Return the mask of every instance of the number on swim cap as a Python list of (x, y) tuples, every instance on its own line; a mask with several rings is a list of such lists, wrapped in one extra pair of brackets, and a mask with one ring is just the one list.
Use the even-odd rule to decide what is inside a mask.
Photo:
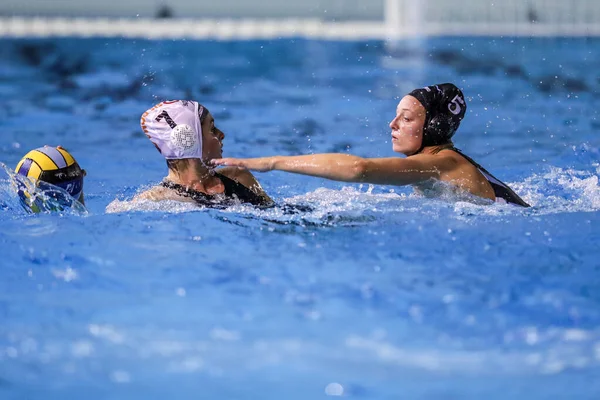
[(457, 115), (462, 111), (462, 109), (461, 105), (464, 106), (465, 104), (464, 100), (460, 95), (456, 95), (448, 105), (448, 109), (452, 114)]

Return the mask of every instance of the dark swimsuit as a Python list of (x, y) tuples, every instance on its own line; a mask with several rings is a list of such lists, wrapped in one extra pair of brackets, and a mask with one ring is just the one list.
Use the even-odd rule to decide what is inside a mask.
[(495, 194), (495, 201), (499, 203), (506, 203), (518, 205), (524, 207), (531, 207), (523, 200), (507, 185), (495, 177), (479, 164), (471, 158), (455, 147), (451, 145), (438, 149), (436, 153), (443, 150), (451, 150), (457, 153), (463, 157), (479, 170), (479, 171), (486, 179), (493, 189)]
[(243, 203), (248, 203), (260, 207), (270, 207), (274, 204), (269, 200), (255, 193), (243, 185), (228, 177), (215, 172), (215, 177), (219, 178), (222, 182), (225, 188), (224, 194), (210, 195), (191, 189), (179, 184), (166, 180), (162, 181), (160, 185), (164, 187), (175, 191), (179, 195), (193, 199), (199, 205), (214, 208), (226, 208), (233, 205)]

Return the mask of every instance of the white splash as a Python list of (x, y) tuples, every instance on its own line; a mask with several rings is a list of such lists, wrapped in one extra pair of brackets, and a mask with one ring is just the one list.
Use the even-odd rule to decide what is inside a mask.
[(109, 214), (115, 213), (134, 212), (138, 211), (145, 212), (183, 213), (203, 210), (204, 208), (193, 203), (170, 200), (157, 201), (147, 200), (122, 200), (116, 199), (107, 205), (105, 212)]
[[(435, 197), (412, 194), (398, 193), (394, 190), (384, 193), (374, 193), (374, 185), (354, 185), (338, 189), (319, 188), (311, 192), (282, 199), (275, 207), (264, 209), (245, 204), (234, 205), (220, 212), (246, 215), (283, 222), (336, 223), (341, 218), (345, 222), (363, 222), (371, 220), (374, 215), (393, 213), (414, 213), (438, 216), (442, 210), (449, 210), (458, 217), (483, 215), (487, 216), (552, 214), (565, 212), (596, 211), (600, 209), (600, 190), (598, 173), (551, 167), (548, 172), (533, 175), (520, 182), (508, 183), (525, 201), (532, 205), (531, 210), (512, 205), (496, 203), (490, 204), (472, 196), (457, 192), (455, 188), (443, 183), (436, 185)], [(148, 200), (123, 200), (115, 199), (106, 208), (106, 213), (116, 213), (136, 211), (175, 213), (195, 212), (207, 209), (194, 203), (166, 200), (157, 202)]]
[(535, 207), (540, 214), (552, 214), (570, 212), (590, 212), (600, 210), (600, 188), (598, 175), (591, 172), (583, 171), (567, 168), (551, 167), (548, 172), (533, 175), (522, 182), (510, 184), (516, 191), (523, 194), (523, 198)]

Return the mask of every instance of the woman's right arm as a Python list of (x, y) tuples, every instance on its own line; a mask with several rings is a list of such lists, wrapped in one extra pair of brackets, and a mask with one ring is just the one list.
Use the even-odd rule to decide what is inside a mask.
[(262, 172), (277, 170), (329, 179), (338, 181), (367, 183), (391, 185), (404, 185), (416, 183), (432, 178), (439, 178), (440, 174), (455, 167), (454, 163), (451, 158), (429, 155), (417, 155), (404, 158), (363, 158), (351, 155), (334, 153), (330, 154), (322, 154), (295, 156), (280, 156), (244, 159), (226, 158), (213, 160), (213, 164), (238, 167)]

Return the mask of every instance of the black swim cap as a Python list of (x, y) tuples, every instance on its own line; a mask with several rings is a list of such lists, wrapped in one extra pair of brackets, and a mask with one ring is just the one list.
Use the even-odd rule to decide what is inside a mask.
[(422, 104), (426, 111), (426, 117), (424, 125), (422, 148), (426, 146), (433, 146), (448, 143), (458, 128), (465, 114), (467, 106), (462, 91), (451, 83), (445, 83), (414, 90), (408, 94), (414, 97)]

